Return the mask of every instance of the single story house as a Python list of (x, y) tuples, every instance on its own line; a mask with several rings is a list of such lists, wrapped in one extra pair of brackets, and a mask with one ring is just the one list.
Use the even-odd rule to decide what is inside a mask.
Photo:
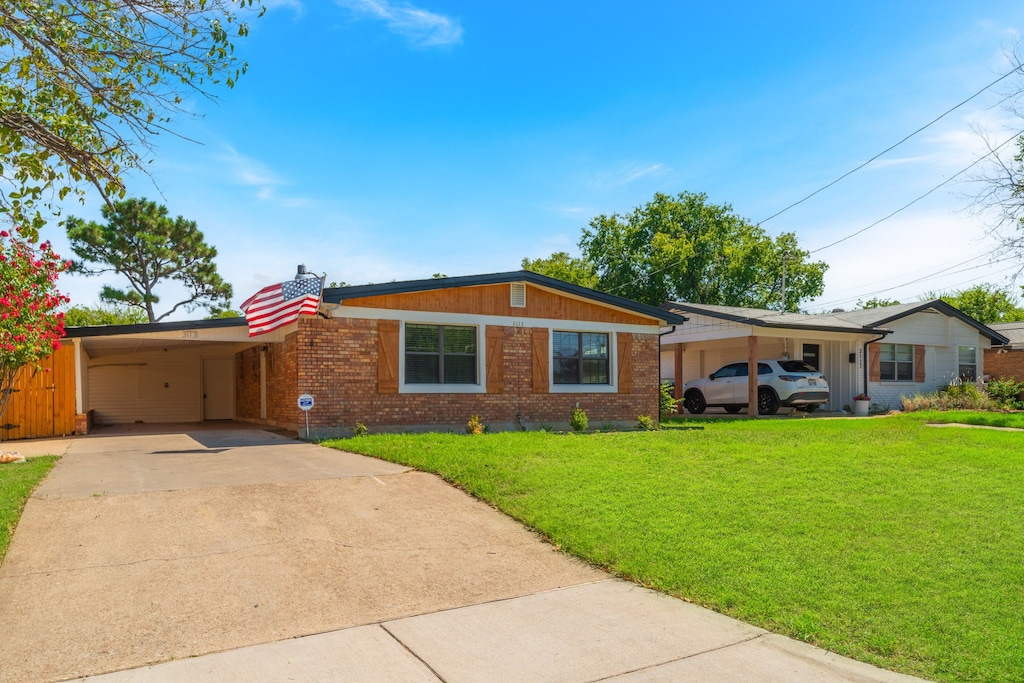
[[(358, 421), (375, 431), (462, 429), (473, 414), (495, 430), (565, 426), (575, 404), (587, 410), (591, 425), (633, 425), (638, 415), (658, 416), (659, 331), (666, 326), (683, 324), (685, 316), (525, 271), (325, 289), (318, 314), (251, 338), (244, 318), (68, 329), (66, 343), (73, 347), (74, 386), (73, 399), (77, 433), (88, 431), (90, 420), (100, 424), (237, 420), (297, 431), (304, 430), (308, 416), (311, 435), (348, 435)], [(298, 406), (299, 395), (310, 394), (315, 401), (307, 416)]]
[(674, 381), (678, 398), (683, 383), (710, 374), (725, 364), (748, 360), (787, 358), (803, 359), (824, 374), (830, 385), (830, 400), (825, 409), (838, 412), (850, 408), (855, 394), (868, 393), (876, 410), (899, 409), (901, 397), (934, 391), (959, 378), (975, 379), (985, 374), (986, 349), (1008, 343), (1006, 336), (980, 323), (939, 299), (917, 303), (814, 315), (722, 306), (668, 302), (662, 308), (689, 318), (685, 327), (666, 330), (661, 339), (663, 380)]
[(1013, 379), (1018, 382), (1024, 382), (1024, 322), (992, 323), (988, 326), (1009, 340), (1005, 346), (986, 348), (984, 352), (984, 365), (986, 373), (992, 377), (997, 378), (1003, 377)]

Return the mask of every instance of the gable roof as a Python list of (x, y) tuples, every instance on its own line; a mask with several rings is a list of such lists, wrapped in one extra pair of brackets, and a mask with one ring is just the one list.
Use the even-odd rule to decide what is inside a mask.
[(930, 301), (816, 315), (783, 312), (761, 309), (676, 302), (668, 302), (662, 306), (665, 310), (705, 315), (757, 327), (798, 329), (876, 334), (884, 335), (894, 331), (885, 326), (894, 321), (927, 309), (934, 309), (941, 313), (958, 319), (969, 325), (996, 344), (1007, 344), (1009, 340), (993, 328), (982, 324), (944, 301), (936, 299)]
[(324, 289), (323, 303), (340, 304), (347, 300), (386, 295), (400, 294), (465, 287), (524, 282), (653, 318), (667, 325), (678, 325), (686, 321), (685, 316), (662, 308), (651, 306), (613, 295), (597, 291), (525, 270), (488, 274), (416, 280)]
[(698, 314), (758, 327), (800, 329), (819, 331), (830, 331), (872, 334), (884, 334), (892, 331), (876, 326), (841, 319), (838, 314), (813, 315), (775, 311), (762, 309), (678, 302), (668, 302), (662, 305), (663, 309), (680, 313)]
[(1009, 344), (1018, 345), (1024, 345), (1024, 322), (1009, 322), (1007, 323), (998, 323), (990, 324), (989, 327), (1007, 338)]

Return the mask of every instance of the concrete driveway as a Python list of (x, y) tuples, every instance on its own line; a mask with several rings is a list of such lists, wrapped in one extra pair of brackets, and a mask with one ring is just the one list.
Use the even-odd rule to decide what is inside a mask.
[(322, 448), (258, 430), (202, 430), (183, 433), (98, 436), (53, 443), (67, 453), (29, 501), (0, 573), (0, 681), (55, 681), (114, 672), (93, 679), (113, 683), (148, 681), (364, 681), (618, 680), (893, 681), (909, 679), (812, 648), (607, 576), (556, 551), (512, 520), (433, 477), (385, 462)]

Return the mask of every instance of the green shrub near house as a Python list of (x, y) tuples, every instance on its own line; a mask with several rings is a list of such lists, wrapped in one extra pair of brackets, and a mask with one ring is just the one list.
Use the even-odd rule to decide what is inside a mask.
[(332, 445), (435, 472), (535, 529), (560, 548), (622, 576), (774, 631), (880, 666), (939, 681), (1018, 681), (1024, 668), (1024, 508), (1024, 452), (1021, 433), (981, 429), (930, 427), (927, 414), (907, 414), (875, 420), (702, 421), (703, 430), (681, 429), (693, 423), (666, 419), (663, 431), (598, 434), (502, 433), (473, 438), (451, 434), (385, 435), (338, 441)]

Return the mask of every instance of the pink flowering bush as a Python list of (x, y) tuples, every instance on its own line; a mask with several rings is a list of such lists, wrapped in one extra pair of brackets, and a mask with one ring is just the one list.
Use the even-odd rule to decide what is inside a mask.
[(0, 230), (0, 419), (6, 409), (17, 374), (22, 367), (34, 365), (60, 348), (60, 338), (64, 336), (64, 313), (58, 309), (70, 299), (56, 290), (56, 282), (59, 275), (70, 267), (70, 261), (64, 261), (53, 251), (49, 241), (37, 245), (23, 236), (19, 228), (14, 235), (6, 230)]

